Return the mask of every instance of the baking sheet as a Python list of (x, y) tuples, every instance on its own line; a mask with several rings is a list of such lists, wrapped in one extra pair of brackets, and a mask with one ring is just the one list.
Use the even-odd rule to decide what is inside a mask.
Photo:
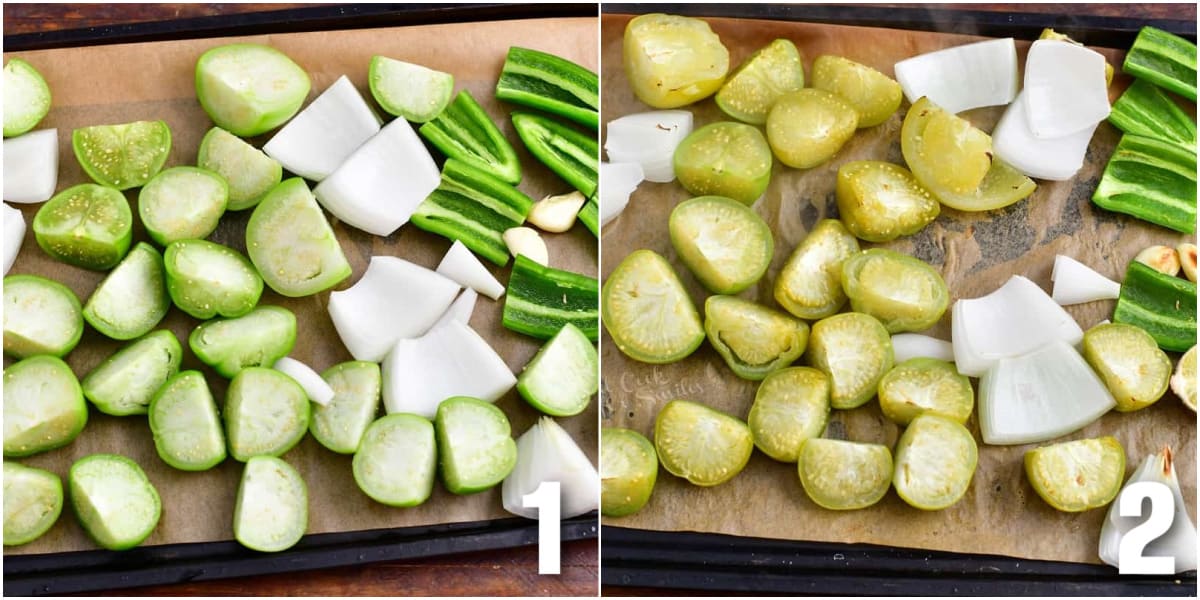
[[(950, 509), (930, 513), (909, 507), (892, 491), (874, 507), (857, 511), (828, 511), (813, 505), (800, 487), (794, 464), (778, 463), (756, 451), (744, 471), (730, 482), (711, 488), (695, 487), (661, 469), (654, 495), (643, 510), (629, 517), (604, 519), (606, 524), (661, 531), (696, 531), (778, 539), (871, 544), (1098, 564), (1098, 535), (1106, 508), (1073, 515), (1056, 511), (1039, 499), (1024, 478), (1022, 454), (1037, 445), (989, 446), (980, 444), (979, 465), (967, 495)], [(1071, 255), (1113, 279), (1121, 280), (1127, 263), (1142, 248), (1192, 238), (1124, 216), (1097, 210), (1089, 200), (1120, 133), (1103, 123), (1092, 140), (1084, 167), (1073, 180), (1059, 183), (1041, 182), (1033, 197), (1007, 208), (982, 214), (943, 209), (938, 219), (917, 235), (884, 244), (862, 243), (863, 247), (886, 247), (917, 256), (939, 269), (947, 283), (953, 300), (989, 293), (1013, 274), (1022, 274), (1050, 290), (1049, 273), (1056, 253)], [(707, 342), (690, 358), (670, 365), (649, 365), (630, 360), (618, 351), (606, 332), (602, 340), (602, 425), (633, 428), (650, 437), (658, 410), (673, 398), (688, 398), (745, 418), (758, 384), (737, 379)], [(788, 255), (818, 219), (837, 216), (834, 182), (839, 165), (868, 158), (903, 164), (898, 139), (907, 101), (885, 124), (859, 132), (831, 161), (803, 172), (775, 163), (768, 192), (754, 207), (775, 232), (776, 254), (764, 279), (739, 296), (776, 307), (771, 288)], [(839, 54), (893, 75), (892, 65), (902, 58), (982, 38), (965, 35), (773, 21), (706, 18), (730, 50), (732, 67), (774, 38), (787, 37), (800, 48), (807, 74), (815, 56)], [(1196, 416), (1170, 394), (1151, 407), (1131, 414), (1111, 413), (1064, 440), (1114, 434), (1127, 450), (1127, 473), (1164, 444), (1174, 448), (1184, 497), (1196, 498)], [(602, 271), (606, 277), (627, 254), (638, 248), (651, 248), (671, 261), (699, 308), (707, 294), (671, 249), (666, 226), (671, 209), (690, 195), (677, 184), (643, 183), (634, 193), (625, 212), (603, 230)], [(623, 32), (630, 16), (605, 14), (602, 18), (603, 121), (650, 109), (634, 97), (620, 65)], [(900, 430), (872, 402), (859, 409), (833, 412), (825, 436), (894, 446)], [(1112, 315), (1113, 301), (1074, 306), (1067, 309), (1085, 329)], [(725, 118), (710, 98), (692, 106), (696, 127)], [(965, 114), (973, 122), (990, 132), (1003, 109), (990, 107)], [(928, 334), (949, 340), (950, 311)], [(1098, 49), (1119, 66), (1123, 53), (1116, 50)], [(1121, 76), (1110, 94), (1114, 101), (1129, 79)], [(1017, 41), (1022, 65), (1029, 43)], [(975, 416), (967, 424), (980, 442)], [(1195, 501), (1187, 507), (1195, 520)]]
[[(38, 129), (58, 127), (60, 148), (58, 191), (88, 180), (71, 152), (70, 131), (76, 127), (163, 118), (172, 129), (173, 145), (166, 167), (194, 164), (199, 141), (212, 125), (194, 97), (194, 63), (205, 49), (236, 41), (266, 43), (284, 52), (307, 71), (313, 83), (309, 101), (345, 73), (373, 106), (366, 80), (370, 56), (380, 54), (453, 73), (457, 89), (469, 89), (517, 149), (525, 176), (519, 188), (534, 199), (569, 188), (524, 150), (506, 115), (515, 107), (494, 100), (494, 87), (509, 46), (520, 45), (559, 54), (594, 70), (598, 68), (596, 18), (563, 18), (499, 21), (130, 44), (4, 54), (23, 58), (41, 70), (53, 93), (53, 108)], [(121, 453), (140, 463), (162, 497), (163, 517), (145, 545), (232, 540), (232, 515), (242, 465), (231, 458), (208, 472), (190, 473), (174, 470), (158, 459), (145, 417), (110, 417), (92, 409), (86, 430), (69, 446), (19, 461), (65, 476), (73, 460), (97, 452)], [(351, 457), (335, 454), (308, 437), (282, 457), (301, 471), (309, 489), (309, 534), (487, 520), (512, 516), (502, 509), (499, 488), (469, 496), (454, 496), (437, 483), (433, 496), (419, 508), (392, 508), (372, 501), (356, 487), (351, 470)], [(359, 279), (372, 255), (395, 255), (434, 269), (451, 242), (407, 225), (388, 238), (372, 236), (334, 221), (334, 230), (353, 269), (353, 275), (334, 289), (345, 289)], [(319, 371), (351, 358), (340, 342), (327, 313), (328, 291), (305, 298), (284, 298), (266, 288), (260, 303), (285, 306), (298, 316), (297, 344), (291, 355)], [(517, 373), (542, 344), (501, 327), (501, 303), (482, 297), (477, 304), (470, 323), (494, 348)], [(56, 262), (39, 249), (29, 230), (12, 273), (39, 273), (65, 283), (84, 301), (104, 275)], [(596, 276), (597, 240), (581, 226), (568, 233), (545, 235), (553, 266)], [(68, 508), (53, 528), (33, 544), (5, 549), (5, 555), (63, 552), (96, 549)], [(79, 345), (66, 359), (80, 377), (121, 346), (87, 327)], [(559, 420), (592, 459), (596, 461), (597, 411), (595, 402), (579, 416)], [(245, 251), (244, 228), (251, 211), (227, 213), (211, 240)], [(539, 417), (513, 390), (497, 403), (509, 418), (516, 438)], [(170, 328), (186, 347), (187, 334), (200, 322), (173, 308), (160, 326)], [(201, 364), (188, 350), (181, 367), (202, 369), (219, 404), (228, 382)], [(30, 223), (39, 205), (17, 205)], [(508, 270), (488, 265), (502, 283), (508, 280)], [(134, 240), (149, 240), (135, 218)], [(136, 212), (136, 190), (125, 192)], [(269, 138), (269, 134), (251, 140), (259, 147)]]

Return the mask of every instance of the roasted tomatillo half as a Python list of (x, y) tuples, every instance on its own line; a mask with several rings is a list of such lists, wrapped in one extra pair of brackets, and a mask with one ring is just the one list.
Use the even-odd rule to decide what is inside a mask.
[(772, 372), (762, 382), (757, 391), (747, 419), (757, 447), (773, 459), (784, 462), (796, 462), (806, 441), (821, 436), (826, 428), (830, 412), (830, 384), (828, 376), (817, 369), (809, 367), (791, 367)]
[(753, 437), (749, 427), (739, 419), (703, 405), (685, 400), (673, 400), (663, 407), (656, 419), (654, 441), (659, 460), (667, 471), (698, 486), (714, 486), (732, 479), (745, 467), (753, 450)]
[(806, 356), (810, 365), (819, 369), (829, 377), (831, 382), (831, 404), (833, 408), (842, 409), (856, 408), (866, 403), (875, 395), (880, 380), (893, 364), (893, 351), (888, 333), (878, 320), (864, 313), (849, 312), (836, 315), (813, 324)]
[(753, 53), (733, 72), (715, 96), (715, 102), (726, 114), (740, 121), (757, 125), (765, 123), (768, 112), (778, 98), (784, 94), (803, 88), (805, 79), (801, 55), (794, 43), (786, 39), (776, 39)]
[(774, 296), (779, 305), (796, 317), (815, 320), (834, 315), (845, 303), (847, 298), (841, 284), (841, 267), (844, 260), (858, 253), (860, 249), (858, 241), (841, 222), (835, 219), (823, 219), (817, 223), (791, 254), (775, 282)]
[(1170, 360), (1150, 335), (1138, 327), (1122, 323), (1108, 323), (1091, 328), (1083, 336), (1083, 354), (1088, 363), (1102, 379), (1117, 403), (1116, 410), (1126, 412), (1142, 409), (1154, 403), (1165, 394), (1172, 374), (1172, 366)]
[(705, 335), (700, 316), (682, 283), (667, 260), (651, 250), (642, 249), (629, 254), (606, 279), (601, 294), (602, 321), (618, 348), (629, 357), (646, 363), (667, 363), (679, 360), (691, 354), (703, 342)]
[(913, 507), (925, 510), (939, 510), (951, 506), (960, 500), (970, 485), (978, 462), (978, 448), (970, 431), (955, 421), (933, 414), (924, 414), (914, 418), (901, 436), (896, 446), (893, 485), (901, 498)]
[(786, 94), (779, 98), (769, 112), (766, 123), (767, 140), (775, 156), (786, 165), (800, 169), (816, 167), (832, 158), (853, 135), (858, 125), (858, 112), (839, 96), (823, 90), (808, 88)]
[(703, 196), (682, 202), (673, 209), (668, 224), (672, 245), (689, 269), (706, 288), (717, 294), (737, 294), (757, 282), (766, 271), (774, 252), (773, 236), (767, 224), (753, 209), (729, 198), (718, 196)]
[(601, 432), (600, 465), (601, 489), (601, 513), (607, 516), (616, 517), (632, 514), (640, 510), (650, 499), (657, 477), (658, 459), (653, 445), (642, 434), (629, 429), (604, 427)]
[(787, 314), (737, 297), (714, 295), (707, 299), (705, 305), (705, 330), (710, 343), (739, 377), (750, 380), (761, 380), (773, 371), (790, 365), (803, 353), (808, 341), (809, 327), (806, 323)]
[(869, 507), (883, 498), (891, 485), (893, 463), (890, 450), (885, 445), (831, 439), (813, 438), (804, 443), (798, 460), (798, 473), (805, 492), (812, 501), (823, 508), (834, 510), (851, 510)]
[(890, 333), (924, 331), (938, 322), (949, 306), (949, 291), (940, 273), (930, 265), (908, 255), (881, 248), (873, 248), (845, 260), (842, 265), (841, 283), (854, 311), (870, 314), (878, 319)]
[(624, 33), (623, 54), (625, 74), (637, 98), (651, 107), (662, 109), (684, 106), (705, 98), (717, 91), (725, 80), (729, 67), (729, 52), (705, 21), (688, 17), (655, 13), (637, 16), (629, 22)]
[(1057, 510), (1068, 512), (1080, 512), (1106, 505), (1114, 499), (1121, 488), (1125, 473), (1125, 452), (1118, 440), (1110, 436), (1100, 438), (1075, 440), (1037, 448), (1026, 452), (1024, 461), (1027, 478), (1040, 497)]
[(850, 232), (860, 239), (873, 242), (884, 242), (917, 233), (934, 220), (940, 212), (940, 203), (922, 187), (907, 169), (890, 163), (878, 161), (851, 161), (839, 167), (836, 188), (836, 196), (840, 218)]
[(898, 364), (882, 378), (878, 387), (878, 397), (883, 414), (898, 425), (907, 425), (918, 415), (928, 413), (936, 414), (964, 424), (972, 412), (974, 405), (974, 391), (967, 376), (959, 374), (953, 363), (931, 358), (914, 358)]
[(893, 79), (870, 67), (842, 57), (831, 55), (817, 56), (813, 63), (811, 87), (827, 91), (837, 95), (853, 107), (858, 115), (858, 128), (864, 128), (879, 125), (888, 119), (900, 106), (903, 94), (901, 86)]
[(748, 206), (753, 204), (767, 189), (771, 177), (772, 157), (770, 147), (760, 131), (755, 126), (733, 122), (717, 122), (702, 127), (689, 134), (676, 148), (673, 159), (674, 169), (679, 182), (688, 192), (699, 196), (712, 195), (732, 198)]

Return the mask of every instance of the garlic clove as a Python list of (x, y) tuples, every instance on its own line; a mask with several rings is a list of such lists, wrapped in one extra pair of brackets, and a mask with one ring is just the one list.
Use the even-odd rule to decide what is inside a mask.
[(587, 200), (580, 191), (573, 191), (567, 194), (548, 196), (538, 202), (534, 203), (527, 216), (527, 222), (546, 232), (559, 233), (568, 231), (573, 225), (579, 212)]
[(1196, 282), (1197, 246), (1191, 243), (1182, 243), (1177, 248), (1177, 250), (1183, 273), (1191, 282)]
[[(1197, 569), (1197, 530), (1187, 511), (1185, 500), (1180, 489), (1170, 447), (1164, 447), (1161, 451), (1147, 457), (1133, 474), (1122, 489), (1122, 493), (1134, 482), (1148, 481), (1162, 483), (1170, 489), (1174, 498), (1174, 514), (1171, 526), (1166, 532), (1146, 545), (1142, 552), (1143, 556), (1174, 556), (1176, 573)], [(1099, 557), (1104, 563), (1119, 568), (1119, 550), (1122, 537), (1147, 519), (1148, 515), (1140, 517), (1123, 517), (1119, 515), (1120, 497), (1119, 493), (1117, 500), (1111, 503), (1102, 527), (1098, 551)]]
[(1179, 253), (1173, 248), (1163, 245), (1155, 245), (1144, 249), (1136, 255), (1134, 260), (1147, 265), (1159, 272), (1172, 276), (1178, 275), (1181, 267), (1181, 262)]
[(541, 265), (549, 266), (548, 251), (544, 241), (535, 229), (527, 227), (516, 227), (506, 230), (503, 234), (503, 239), (510, 252), (514, 257), (523, 254), (528, 258)]
[(1175, 371), (1170, 380), (1170, 388), (1181, 400), (1184, 404), (1195, 413), (1197, 409), (1196, 366), (1196, 346), (1194, 345), (1180, 358)]

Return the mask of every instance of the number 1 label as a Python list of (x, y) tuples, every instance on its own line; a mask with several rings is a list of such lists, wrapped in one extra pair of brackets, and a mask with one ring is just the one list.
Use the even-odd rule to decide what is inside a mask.
[(538, 509), (539, 574), (560, 574), (560, 484), (556, 481), (543, 481), (535, 491), (522, 497), (523, 507)]

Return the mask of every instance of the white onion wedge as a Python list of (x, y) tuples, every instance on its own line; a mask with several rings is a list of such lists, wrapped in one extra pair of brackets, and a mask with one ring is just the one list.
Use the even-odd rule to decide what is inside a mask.
[(1023, 276), (1013, 275), (1003, 286), (981, 298), (957, 300), (952, 310), (952, 342), (957, 370), (962, 374), (974, 377), (981, 376), (1000, 359), (1017, 357), (1056, 341), (1062, 341), (1073, 346), (1082, 341), (1083, 331), (1070, 315), (1037, 285)]
[(1011, 37), (957, 46), (916, 56), (896, 63), (894, 71), (907, 99), (912, 103), (924, 96), (948, 111), (957, 113), (974, 108), (1009, 104), (1016, 97), (1019, 87), (1018, 65), (1015, 43)]
[(600, 166), (600, 214), (602, 227), (616, 217), (625, 209), (630, 196), (644, 179), (642, 167), (636, 163), (610, 163), (602, 162)]
[(324, 208), (346, 224), (375, 235), (387, 236), (407, 222), (416, 208), (440, 184), (440, 173), (431, 155), (406, 120), (398, 118), (387, 125), (360, 147), (314, 189), (313, 193)]
[(56, 129), (43, 129), (3, 140), (3, 200), (16, 203), (36, 203), (45, 201), (53, 195), (57, 184), (58, 168), (58, 138)]
[(434, 328), (422, 337), (398, 340), (382, 364), (382, 391), (387, 413), (409, 413), (432, 419), (441, 401), (454, 396), (468, 396), (493, 403), (515, 386), (516, 378), (500, 356), (476, 332), (461, 322), (450, 320), (442, 326)]
[(455, 240), (437, 267), (436, 272), (449, 278), (464, 287), (470, 288), (495, 300), (504, 294), (505, 288), (488, 270), (486, 266), (463, 244)]
[(1033, 134), (1028, 122), (1026, 104), (1026, 93), (1022, 92), (1007, 109), (992, 133), (993, 153), (1006, 163), (1032, 178), (1056, 181), (1068, 180), (1077, 173), (1083, 164), (1089, 143), (1099, 122), (1070, 135), (1049, 139), (1038, 138)]
[(516, 466), (502, 484), (502, 503), (505, 510), (516, 515), (532, 519), (538, 519), (538, 509), (523, 507), (522, 497), (535, 491), (542, 482), (559, 481), (561, 498), (560, 517), (566, 519), (598, 509), (600, 492), (598, 472), (570, 435), (550, 417), (543, 417), (517, 440), (518, 457)]
[(294, 174), (318, 182), (329, 176), (357, 149), (380, 130), (381, 122), (349, 79), (344, 75), (339, 78), (273, 136), (262, 148), (264, 152)]
[(984, 443), (1001, 445), (1035, 443), (1059, 437), (1078, 430), (1091, 423), (1117, 405), (1103, 383), (1078, 352), (1065, 342), (1055, 341), (1035, 351), (1012, 358), (1001, 359), (982, 375), (979, 386), (979, 417), (981, 433)]
[(26, 229), (26, 225), (21, 211), (7, 204), (3, 204), (3, 254), (2, 259), (5, 275), (8, 273), (17, 256), (22, 245)]
[(440, 318), (431, 328), (431, 330), (440, 327), (453, 320), (468, 325), (478, 298), (478, 292), (469, 287), (464, 289)]
[(955, 361), (953, 345), (949, 342), (921, 334), (911, 333), (897, 333), (892, 336), (891, 340), (894, 353), (894, 362), (897, 364), (913, 358), (931, 358), (951, 362)]
[(332, 292), (329, 297), (328, 310), (339, 336), (346, 347), (356, 360), (380, 362), (398, 339), (416, 337), (429, 330), (451, 304), (460, 288), (455, 282), (433, 271), (396, 257), (386, 256), (374, 256), (358, 282), (346, 290)]
[(1042, 139), (1053, 139), (1092, 129), (1110, 113), (1105, 72), (1106, 62), (1104, 56), (1079, 44), (1058, 40), (1045, 39), (1032, 42), (1026, 61), (1023, 93), (1026, 97), (1025, 108), (1030, 130), (1034, 137)]
[(289, 357), (282, 357), (273, 365), (274, 369), (287, 375), (297, 382), (304, 390), (309, 399), (313, 402), (322, 406), (327, 406), (332, 400), (335, 394), (334, 390), (319, 374), (306, 364)]
[(1074, 259), (1064, 255), (1057, 255), (1052, 269), (1051, 278), (1053, 284), (1052, 299), (1060, 305), (1068, 305), (1084, 303), (1100, 300), (1118, 299), (1120, 293), (1121, 285)]
[(614, 163), (629, 162), (639, 163), (643, 169), (645, 180), (667, 184), (675, 179), (673, 158), (676, 147), (693, 130), (693, 114), (688, 110), (660, 110), (627, 115), (608, 122), (605, 147), (609, 160)]
[[(1174, 557), (1174, 574), (1197, 569), (1197, 530), (1187, 510), (1186, 500), (1181, 491), (1170, 447), (1164, 447), (1161, 451), (1147, 457), (1135, 471), (1122, 489), (1122, 494), (1132, 483), (1145, 481), (1163, 484), (1171, 491), (1174, 498), (1174, 515), (1169, 529), (1162, 535), (1151, 540), (1144, 548), (1141, 554), (1146, 557), (1163, 556)], [(1098, 551), (1100, 559), (1105, 563), (1119, 568), (1120, 543), (1124, 535), (1147, 520), (1149, 516), (1144, 513), (1142, 517), (1123, 517), (1119, 515), (1120, 493), (1116, 501), (1111, 504), (1102, 526)]]

